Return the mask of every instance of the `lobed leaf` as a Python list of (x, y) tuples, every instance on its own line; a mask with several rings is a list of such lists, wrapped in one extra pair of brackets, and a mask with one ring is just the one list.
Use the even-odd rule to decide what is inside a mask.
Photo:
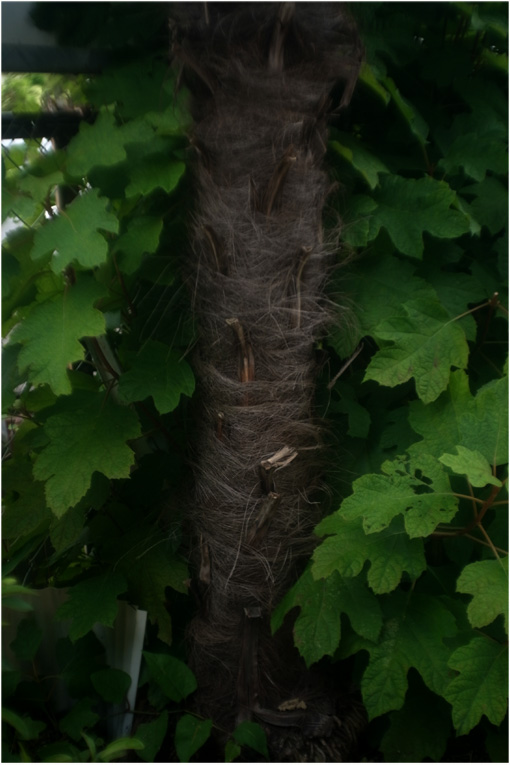
[(125, 578), (117, 572), (109, 572), (104, 574), (87, 579), (71, 587), (69, 591), (69, 599), (58, 608), (56, 615), (58, 619), (72, 619), (69, 631), (69, 637), (74, 642), (88, 633), (97, 622), (112, 628), (118, 609), (117, 596), (124, 592), (127, 586)]
[(424, 232), (440, 238), (454, 239), (469, 231), (469, 221), (466, 215), (453, 208), (457, 200), (456, 193), (443, 181), (437, 181), (427, 176), (419, 179), (405, 178), (395, 175), (382, 175), (380, 182), (380, 188), (376, 189), (371, 198), (362, 195), (354, 196), (348, 207), (348, 219), (352, 222), (345, 228), (344, 239), (354, 246), (365, 245), (376, 238), (381, 228), (385, 228), (396, 248), (401, 252), (414, 258), (421, 258), (424, 250), (423, 236)]
[(394, 517), (400, 514), (404, 516), (405, 527), (410, 538), (430, 536), (438, 524), (450, 521), (457, 511), (457, 500), (451, 491), (448, 476), (437, 460), (429, 455), (424, 454), (410, 459), (400, 457), (393, 461), (387, 461), (381, 466), (382, 474), (367, 474), (353, 482), (353, 494), (344, 500), (339, 512), (347, 521), (363, 517), (363, 528), (366, 534), (371, 534), (387, 528)]
[(188, 363), (177, 353), (162, 343), (155, 341), (150, 341), (145, 344), (134, 358), (130, 369), (122, 375), (119, 381), (119, 392), (123, 400), (127, 402), (142, 401), (152, 395), (158, 411), (162, 414), (172, 411), (177, 407), (182, 394), (189, 396), (193, 394), (195, 386), (194, 375)]
[(450, 652), (443, 640), (454, 635), (457, 631), (454, 617), (437, 597), (421, 594), (396, 591), (385, 603), (385, 620), (382, 635), (378, 644), (369, 648), (370, 660), (363, 676), (361, 686), (364, 702), (370, 719), (402, 707), (407, 689), (407, 673), (412, 666), (420, 673), (426, 685), (435, 693), (443, 696), (450, 678), (448, 664)]
[(452, 718), (458, 735), (465, 735), (477, 725), (483, 714), (495, 725), (499, 725), (505, 716), (507, 708), (508, 674), (508, 648), (486, 637), (475, 637), (467, 644), (454, 651), (448, 663), (449, 667), (459, 673), (450, 683), (445, 690), (444, 696), (453, 705)]
[(319, 535), (332, 533), (336, 535), (324, 540), (314, 552), (313, 556), (312, 573), (315, 579), (331, 576), (333, 571), (337, 571), (343, 577), (354, 577), (358, 575), (367, 561), (371, 563), (367, 575), (367, 580), (370, 587), (377, 595), (392, 592), (398, 585), (405, 570), (414, 580), (424, 571), (426, 566), (422, 540), (408, 538), (399, 519), (394, 519), (387, 528), (379, 533), (368, 535), (363, 531), (361, 519), (345, 520), (339, 512), (325, 519), (314, 531)]
[(362, 636), (376, 641), (382, 622), (379, 606), (376, 599), (363, 582), (356, 579), (342, 579), (335, 570), (328, 578), (315, 580), (309, 566), (297, 582), (288, 592), (273, 612), (271, 623), (273, 633), (282, 625), (285, 614), (297, 605), (301, 610), (293, 626), (294, 642), (308, 667), (326, 655), (333, 655), (340, 643), (340, 613), (347, 613), (354, 629)]
[(140, 425), (134, 412), (118, 405), (98, 394), (87, 391), (79, 391), (59, 401), (55, 413), (48, 417), (44, 427), (44, 432), (50, 442), (43, 448), (34, 465), (34, 478), (46, 481), (45, 491), (48, 504), (58, 518), (84, 496), (91, 484), (93, 474), (96, 470), (109, 478), (127, 478), (134, 463), (134, 454), (126, 442), (140, 436)]
[(28, 370), (32, 384), (48, 383), (56, 395), (65, 395), (71, 393), (71, 384), (67, 375), (67, 365), (85, 358), (85, 351), (80, 339), (86, 336), (102, 335), (105, 331), (104, 315), (92, 306), (103, 295), (104, 289), (88, 276), (82, 276), (73, 286), (68, 287), (65, 291), (46, 301), (35, 305), (26, 318), (16, 326), (11, 334), (10, 342), (20, 342), (23, 346), (18, 357), (18, 365), (21, 372)]
[(502, 486), (501, 481), (494, 476), (488, 461), (478, 450), (472, 450), (460, 445), (456, 445), (457, 455), (450, 454), (446, 453), (439, 457), (439, 461), (451, 468), (454, 472), (466, 476), (473, 487), (483, 487), (489, 484), (497, 486)]
[(508, 460), (508, 380), (507, 376), (492, 381), (481, 387), (474, 398), (470, 393), (468, 376), (461, 370), (452, 373), (448, 389), (435, 401), (426, 406), (421, 402), (411, 402), (409, 421), (412, 428), (424, 438), (408, 450), (412, 455), (426, 451), (438, 458), (448, 451), (453, 451), (459, 445), (471, 450), (480, 452), (492, 466), (506, 464)]
[(425, 404), (432, 402), (447, 388), (452, 365), (465, 370), (468, 360), (469, 350), (463, 330), (459, 325), (451, 321), (447, 313), (437, 300), (417, 299), (403, 304), (407, 316), (397, 316), (383, 321), (374, 329), (374, 335), (377, 339), (392, 343), (391, 347), (386, 347), (378, 351), (371, 361), (366, 371), (364, 380), (374, 380), (383, 385), (393, 387), (414, 378), (418, 395)]
[(50, 266), (54, 273), (58, 274), (70, 264), (76, 262), (86, 268), (92, 268), (106, 262), (108, 249), (107, 241), (99, 231), (117, 233), (119, 229), (118, 217), (108, 210), (109, 202), (108, 198), (100, 198), (98, 189), (91, 189), (75, 199), (57, 216), (36, 230), (31, 256), (33, 260), (39, 260), (51, 254)]
[(457, 591), (473, 595), (473, 600), (468, 604), (467, 612), (470, 624), (475, 628), (483, 627), (489, 624), (502, 613), (504, 616), (506, 632), (508, 636), (508, 620), (509, 616), (508, 597), (508, 556), (502, 559), (478, 561), (465, 566), (460, 575), (457, 582)]

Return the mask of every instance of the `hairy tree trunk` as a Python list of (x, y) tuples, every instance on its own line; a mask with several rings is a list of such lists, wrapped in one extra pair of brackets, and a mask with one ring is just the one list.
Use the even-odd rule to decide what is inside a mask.
[[(326, 120), (331, 91), (337, 82), (344, 83), (340, 106), (348, 103), (359, 69), (360, 49), (355, 30), (341, 3), (194, 4), (179, 7), (173, 53), (182, 63), (193, 97), (196, 203), (190, 278), (200, 337), (194, 364), (201, 393), (193, 458), (195, 486), (191, 516), (197, 584), (202, 606), (191, 626), (192, 661), (199, 683), (199, 711), (229, 730), (242, 720), (255, 719), (272, 731), (295, 728), (299, 735), (327, 736), (335, 711), (323, 701), (295, 704), (297, 709), (281, 710), (287, 699), (304, 694), (303, 669), (287, 632), (270, 636), (270, 613), (295, 579), (297, 568), (313, 547), (312, 531), (321, 514), (317, 498), (322, 462), (320, 425), (314, 415), (315, 347), (329, 317), (323, 292), (335, 246), (323, 238), (322, 213), (330, 184), (322, 165), (327, 143)], [(272, 733), (273, 755), (284, 756), (280, 733)]]

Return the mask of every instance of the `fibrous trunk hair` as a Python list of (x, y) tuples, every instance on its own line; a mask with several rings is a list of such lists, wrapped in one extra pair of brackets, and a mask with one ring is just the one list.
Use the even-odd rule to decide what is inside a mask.
[(313, 547), (313, 528), (321, 516), (316, 494), (321, 474), (321, 428), (314, 414), (315, 349), (329, 319), (324, 289), (334, 249), (322, 232), (322, 214), (330, 183), (322, 165), (327, 143), (327, 117), (333, 86), (343, 84), (340, 108), (349, 102), (362, 58), (355, 29), (342, 3), (196, 3), (175, 5), (173, 54), (192, 93), (195, 205), (191, 252), (186, 265), (199, 332), (199, 345), (193, 361), (198, 383), (199, 410), (192, 452), (195, 491), (189, 513), (193, 539), (195, 575), (202, 605), (190, 626), (191, 662), (199, 682), (198, 711), (229, 730), (243, 720), (256, 720), (267, 725), (313, 727), (322, 724), (305, 715), (302, 704), (294, 715), (278, 709), (295, 690), (303, 669), (288, 633), (270, 635), (270, 612), (294, 582), (298, 568)]

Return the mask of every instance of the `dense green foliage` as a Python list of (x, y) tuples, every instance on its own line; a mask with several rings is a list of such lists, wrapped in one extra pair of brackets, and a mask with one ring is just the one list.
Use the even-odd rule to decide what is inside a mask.
[[(363, 756), (390, 761), (505, 760), (507, 691), (507, 276), (507, 67), (506, 4), (361, 4), (356, 7), (367, 56), (351, 107), (333, 125), (327, 161), (340, 189), (330, 197), (330, 217), (344, 220), (342, 237), (355, 255), (338, 271), (331, 291), (349, 305), (348, 320), (326, 339), (330, 361), (318, 386), (318, 410), (330, 421), (335, 463), (329, 476), (336, 509), (315, 529), (320, 541), (306, 570), (274, 612), (273, 629), (293, 618), (295, 643), (308, 665), (320, 662), (332, 677), (352, 673), (370, 718)], [(57, 149), (31, 141), (3, 146), (3, 216), (23, 223), (5, 238), (3, 257), (3, 411), (9, 434), (4, 449), (4, 574), (7, 617), (28, 606), (22, 586), (68, 588), (69, 598), (56, 615), (71, 620), (68, 637), (62, 639), (60, 677), (78, 703), (62, 718), (50, 706), (56, 678), (34, 675), (42, 634), (29, 613), (20, 621), (4, 683), (4, 761), (109, 761), (133, 747), (142, 760), (165, 759), (170, 745), (185, 762), (208, 740), (212, 724), (189, 713), (185, 704), (197, 681), (186, 666), (183, 635), (194, 606), (188, 594), (187, 539), (181, 511), (187, 491), (186, 443), (194, 378), (186, 357), (194, 341), (189, 292), (180, 275), (192, 199), (188, 184), (185, 92), (177, 100), (164, 49), (145, 52), (143, 35), (152, 33), (157, 20), (137, 30), (142, 48), (83, 86), (86, 100), (99, 113), (93, 124), (84, 123), (68, 146)], [(119, 597), (147, 611), (150, 620), (138, 693), (136, 739), (104, 746), (96, 705), (124, 699), (127, 680), (108, 664), (92, 626), (114, 624)], [(226, 745), (225, 759), (231, 762), (245, 745), (265, 756), (267, 744), (258, 725), (243, 723)], [(61, 186), (73, 189), (74, 197), (62, 210), (56, 205)], [(133, 3), (132, 25), (143, 11)]]

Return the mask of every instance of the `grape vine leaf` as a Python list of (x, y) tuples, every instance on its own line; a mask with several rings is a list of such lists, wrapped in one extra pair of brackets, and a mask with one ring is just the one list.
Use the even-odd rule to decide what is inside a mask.
[(314, 552), (313, 557), (312, 573), (315, 579), (331, 576), (332, 572), (337, 571), (341, 577), (356, 577), (361, 571), (366, 561), (371, 561), (366, 580), (375, 594), (389, 593), (398, 586), (405, 570), (412, 579), (417, 579), (426, 567), (423, 545), (421, 539), (410, 539), (404, 530), (402, 520), (397, 518), (385, 529), (377, 534), (366, 535), (362, 527), (361, 518), (350, 521), (343, 520), (340, 511), (324, 519), (315, 530), (317, 535), (331, 534), (335, 535), (325, 539)]
[(496, 726), (500, 724), (505, 716), (507, 707), (508, 677), (508, 654), (507, 647), (485, 637), (475, 637), (467, 644), (454, 651), (448, 663), (450, 668), (460, 673), (450, 682), (443, 695), (453, 705), (452, 718), (458, 735), (465, 735), (479, 722), (483, 714)]
[(450, 319), (449, 315), (437, 300), (418, 299), (404, 303), (403, 307), (407, 315), (393, 317), (382, 321), (375, 329), (373, 334), (376, 338), (394, 344), (378, 351), (372, 359), (366, 371), (365, 380), (374, 380), (383, 385), (394, 387), (414, 377), (418, 395), (424, 403), (431, 403), (447, 388), (451, 367), (466, 368), (469, 354), (469, 348), (462, 328)]
[(153, 136), (153, 132), (148, 124), (139, 120), (120, 127), (116, 125), (115, 119), (112, 113), (102, 109), (92, 126), (85, 121), (81, 121), (79, 132), (71, 141), (67, 148), (67, 170), (70, 175), (81, 177), (86, 176), (93, 167), (110, 167), (126, 159), (125, 143), (140, 140), (148, 140)]
[(155, 653), (144, 651), (143, 655), (146, 661), (149, 672), (152, 678), (170, 700), (178, 702), (185, 698), (195, 691), (197, 687), (195, 676), (185, 663), (174, 657), (168, 654)]
[(187, 590), (185, 582), (189, 575), (186, 563), (178, 558), (173, 554), (169, 553), (164, 544), (150, 541), (152, 537), (148, 537), (148, 542), (144, 539), (140, 529), (126, 539), (123, 546), (127, 551), (120, 559), (118, 565), (129, 581), (132, 594), (136, 601), (138, 606), (147, 610), (151, 622), (158, 625), (158, 638), (170, 646), (172, 641), (172, 624), (171, 617), (166, 607), (166, 588), (170, 587), (179, 592), (186, 594)]
[(439, 457), (439, 461), (443, 464), (449, 466), (456, 474), (466, 475), (472, 486), (479, 487), (483, 487), (489, 484), (497, 486), (502, 486), (501, 481), (494, 476), (488, 461), (478, 450), (472, 450), (460, 445), (456, 445), (457, 455), (446, 453)]
[(38, 529), (46, 528), (52, 520), (52, 514), (47, 505), (44, 494), (44, 483), (33, 480), (32, 474), (33, 466), (31, 461), (26, 455), (23, 459), (21, 456), (6, 461), (2, 469), (2, 485), (4, 505), (2, 517), (2, 538), (7, 540), (19, 537), (27, 537)]
[[(446, 154), (438, 163), (439, 168), (449, 174), (453, 174), (463, 167), (465, 174), (478, 181), (484, 181), (487, 170), (503, 175), (508, 171), (508, 157), (505, 145), (505, 139), (500, 128), (492, 129), (484, 126), (477, 129), (458, 134), (448, 147)], [(457, 125), (452, 130), (459, 130), (461, 126)], [(455, 121), (459, 123), (459, 118)]]
[(147, 195), (157, 188), (163, 188), (168, 194), (176, 187), (186, 168), (185, 164), (166, 154), (156, 154), (151, 156), (146, 157), (144, 161), (130, 168), (130, 174), (131, 182), (127, 187), (125, 192), (127, 197), (132, 197), (138, 195)]
[(41, 176), (34, 175), (28, 172), (24, 173), (4, 189), (3, 194), (7, 192), (7, 208), (24, 221), (28, 223), (33, 221), (34, 217), (41, 213), (46, 198), (54, 187), (63, 182), (63, 173), (59, 170), (55, 170), (47, 175)]
[(148, 341), (134, 358), (130, 369), (122, 375), (119, 381), (119, 393), (122, 399), (127, 402), (142, 401), (149, 396), (153, 397), (157, 409), (162, 414), (172, 411), (177, 407), (181, 394), (190, 396), (194, 393), (195, 382), (193, 373), (187, 362), (177, 353), (164, 344), (157, 341)]
[(50, 528), (50, 540), (56, 552), (60, 554), (79, 541), (84, 532), (84, 528), (86, 515), (86, 509), (81, 502), (74, 507), (69, 508), (63, 516), (59, 518), (53, 517), (53, 521)]
[(49, 441), (38, 456), (34, 465), (34, 478), (46, 481), (45, 491), (48, 504), (58, 518), (83, 497), (91, 484), (93, 472), (97, 471), (110, 478), (128, 478), (135, 456), (126, 441), (140, 437), (140, 426), (135, 413), (128, 408), (117, 405), (95, 393), (87, 391), (79, 391), (57, 403), (55, 413), (48, 417), (43, 429)]
[(411, 455), (426, 451), (438, 458), (448, 451), (453, 452), (458, 444), (480, 453), (495, 467), (508, 462), (508, 380), (507, 376), (492, 381), (479, 389), (475, 397), (470, 394), (468, 377), (462, 370), (452, 372), (448, 389), (435, 401), (426, 406), (420, 401), (411, 402), (409, 420), (411, 428), (424, 438), (408, 449)]
[(383, 175), (380, 180), (380, 187), (374, 190), (372, 198), (362, 195), (354, 196), (350, 202), (346, 214), (348, 221), (343, 234), (345, 240), (354, 246), (362, 246), (375, 239), (381, 228), (385, 228), (396, 248), (401, 252), (414, 258), (421, 259), (424, 250), (423, 233), (427, 232), (439, 238), (456, 238), (469, 231), (469, 216), (451, 207), (457, 203), (456, 194), (446, 182), (435, 180), (427, 176), (419, 179), (408, 179), (395, 175)]
[(329, 144), (333, 150), (349, 162), (362, 176), (371, 189), (375, 189), (379, 182), (379, 174), (390, 172), (384, 163), (375, 155), (370, 152), (360, 141), (350, 134), (346, 133), (341, 133), (338, 140), (333, 140)]
[(505, 228), (507, 222), (508, 208), (508, 190), (496, 177), (488, 176), (481, 182), (468, 186), (464, 186), (461, 192), (463, 196), (472, 195), (476, 198), (470, 203), (470, 209), (475, 219), (480, 220), (493, 236)]
[(423, 762), (426, 758), (433, 762), (440, 762), (445, 752), (451, 729), (450, 708), (446, 701), (430, 691), (422, 684), (414, 678), (410, 678), (409, 688), (402, 709), (389, 713), (389, 726), (381, 741), (381, 749), (387, 762), (401, 762), (406, 763)]
[(394, 102), (404, 119), (407, 123), (411, 132), (417, 139), (422, 148), (426, 145), (429, 132), (429, 127), (423, 118), (419, 113), (413, 104), (403, 97), (393, 80), (389, 77), (384, 77), (380, 80), (390, 94)]
[(122, 272), (129, 275), (135, 272), (140, 265), (142, 257), (146, 253), (154, 253), (157, 249), (163, 225), (162, 218), (146, 216), (138, 216), (130, 221), (126, 232), (119, 237), (114, 247), (114, 253), (119, 253), (119, 267)]
[(499, 559), (478, 561), (465, 566), (460, 575), (457, 582), (457, 591), (474, 596), (467, 608), (467, 613), (470, 623), (475, 629), (488, 625), (501, 614), (504, 614), (505, 629), (508, 636), (509, 609), (508, 604), (508, 557)]
[(92, 189), (79, 196), (58, 215), (36, 230), (31, 256), (33, 260), (39, 260), (51, 253), (50, 265), (53, 271), (58, 274), (70, 264), (75, 261), (86, 268), (92, 268), (105, 262), (107, 258), (108, 244), (104, 237), (99, 231), (118, 233), (119, 221), (116, 215), (108, 210), (109, 201), (106, 197), (99, 198), (97, 189)]
[(402, 707), (408, 686), (407, 673), (412, 666), (419, 672), (428, 688), (439, 695), (443, 695), (450, 679), (448, 661), (451, 651), (443, 642), (444, 638), (453, 637), (457, 631), (454, 617), (438, 598), (423, 594), (395, 591), (383, 604), (385, 619), (382, 635), (377, 645), (367, 644), (370, 655), (370, 660), (363, 676), (361, 685), (364, 703), (370, 719)]
[(347, 521), (362, 517), (365, 534), (371, 534), (387, 528), (394, 517), (399, 514), (403, 515), (406, 530), (410, 538), (425, 537), (432, 533), (439, 523), (451, 521), (457, 510), (457, 500), (453, 495), (446, 472), (436, 459), (426, 454), (409, 459), (402, 457), (382, 463), (381, 474), (365, 474), (353, 482), (353, 494), (344, 499), (339, 512)]
[[(361, 339), (366, 335), (372, 335), (377, 325), (383, 321), (403, 312), (401, 307), (405, 302), (418, 298), (436, 298), (435, 292), (425, 280), (414, 275), (415, 269), (414, 265), (385, 250), (378, 251), (376, 243), (373, 251), (367, 253), (351, 266), (349, 277), (349, 290), (351, 299), (356, 306), (356, 325), (352, 332), (332, 331), (329, 341), (342, 359), (350, 356)], [(393, 278), (396, 270), (399, 274), (399, 280)]]
[(212, 720), (208, 719), (201, 719), (190, 714), (186, 714), (177, 721), (174, 743), (176, 751), (180, 762), (189, 762), (191, 758), (207, 741), (212, 731)]
[(55, 616), (59, 619), (72, 619), (69, 631), (69, 638), (74, 642), (88, 633), (97, 622), (112, 628), (118, 611), (117, 596), (125, 591), (128, 586), (125, 579), (119, 572), (110, 572), (87, 579), (73, 586), (69, 591), (69, 599), (58, 608)]
[(33, 385), (48, 383), (56, 395), (65, 395), (71, 393), (71, 384), (67, 375), (67, 366), (71, 363), (85, 358), (85, 351), (79, 340), (86, 336), (102, 335), (105, 331), (105, 323), (103, 314), (92, 306), (103, 295), (104, 289), (88, 276), (83, 275), (73, 286), (69, 286), (65, 291), (46, 301), (35, 305), (28, 315), (11, 333), (10, 342), (23, 344), (18, 359), (18, 365), (21, 372), (29, 370), (30, 380)]
[(342, 579), (335, 570), (326, 579), (314, 580), (309, 566), (293, 587), (289, 590), (273, 612), (271, 623), (273, 633), (281, 627), (286, 613), (298, 605), (301, 610), (293, 626), (294, 642), (308, 667), (326, 655), (333, 655), (340, 641), (341, 634), (340, 613), (347, 613), (354, 631), (370, 640), (376, 641), (382, 625), (382, 618), (377, 600), (362, 581), (355, 579)]

